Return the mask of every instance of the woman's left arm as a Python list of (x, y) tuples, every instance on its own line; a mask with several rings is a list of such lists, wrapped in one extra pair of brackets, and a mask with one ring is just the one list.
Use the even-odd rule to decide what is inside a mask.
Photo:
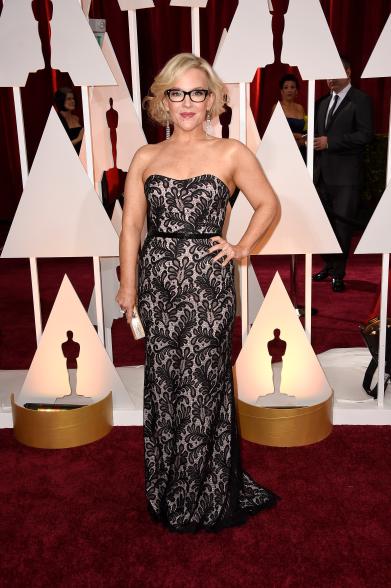
[(237, 141), (230, 140), (229, 159), (232, 163), (232, 179), (235, 184), (243, 193), (255, 211), (246, 230), (238, 244), (234, 245), (229, 243), (221, 237), (217, 236), (212, 238), (215, 244), (208, 250), (212, 253), (218, 251), (214, 259), (218, 260), (225, 255), (224, 266), (232, 259), (240, 259), (249, 255), (253, 246), (267, 230), (279, 212), (279, 202), (257, 159), (250, 150), (241, 143)]

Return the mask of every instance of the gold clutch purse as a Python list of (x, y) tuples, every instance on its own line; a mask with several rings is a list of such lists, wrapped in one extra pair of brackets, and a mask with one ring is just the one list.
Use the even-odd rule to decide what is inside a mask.
[(134, 339), (137, 340), (142, 338), (145, 337), (145, 334), (143, 326), (136, 306), (134, 306), (130, 323), (130, 326)]

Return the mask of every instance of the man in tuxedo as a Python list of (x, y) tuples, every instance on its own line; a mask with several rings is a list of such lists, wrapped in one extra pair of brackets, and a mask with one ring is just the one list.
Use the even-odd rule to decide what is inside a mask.
[(321, 281), (331, 277), (333, 292), (342, 292), (345, 288), (344, 280), (346, 263), (348, 257), (352, 234), (351, 221), (354, 220), (358, 209), (360, 185), (362, 181), (362, 170), (365, 147), (373, 138), (371, 102), (369, 96), (357, 89), (352, 87), (350, 82), (351, 70), (349, 61), (342, 58), (347, 78), (326, 80), (332, 93), (320, 101), (315, 119), (315, 146), (314, 181), (320, 198), (334, 230), (342, 250), (342, 254), (330, 254), (322, 256), (325, 263), (322, 270), (312, 276), (314, 281)]

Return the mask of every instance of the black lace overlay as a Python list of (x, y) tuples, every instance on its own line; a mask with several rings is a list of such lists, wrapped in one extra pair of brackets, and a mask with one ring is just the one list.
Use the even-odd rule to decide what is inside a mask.
[(249, 513), (254, 513), (275, 503), (275, 495), (257, 484), (241, 470), (235, 416), (231, 362), (231, 339), (235, 310), (233, 263), (224, 267), (207, 251), (212, 242), (207, 238), (182, 238), (152, 235), (154, 231), (167, 232), (221, 234), (229, 195), (228, 187), (214, 175), (204, 175), (184, 180), (178, 180), (159, 175), (152, 175), (146, 180), (145, 189), (148, 206), (148, 226), (150, 235), (145, 240), (139, 259), (139, 278), (138, 307), (146, 333), (146, 355), (144, 397), (144, 426), (146, 481), (146, 493), (151, 513), (174, 531), (194, 531), (201, 528), (213, 530), (243, 522)]

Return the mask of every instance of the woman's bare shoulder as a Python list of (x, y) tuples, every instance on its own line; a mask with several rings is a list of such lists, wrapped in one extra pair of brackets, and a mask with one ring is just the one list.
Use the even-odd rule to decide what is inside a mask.
[(240, 141), (232, 138), (217, 138), (216, 141), (217, 148), (221, 150), (223, 152), (228, 154), (230, 153), (234, 153), (241, 149), (245, 147)]
[(135, 153), (133, 157), (131, 165), (134, 167), (145, 169), (149, 165), (153, 158), (155, 158), (161, 149), (161, 143), (155, 144), (146, 144), (140, 147)]
[(245, 153), (249, 151), (247, 147), (240, 141), (236, 139), (231, 138), (227, 139), (219, 139), (219, 147), (221, 150), (224, 157), (234, 157), (241, 156)]

